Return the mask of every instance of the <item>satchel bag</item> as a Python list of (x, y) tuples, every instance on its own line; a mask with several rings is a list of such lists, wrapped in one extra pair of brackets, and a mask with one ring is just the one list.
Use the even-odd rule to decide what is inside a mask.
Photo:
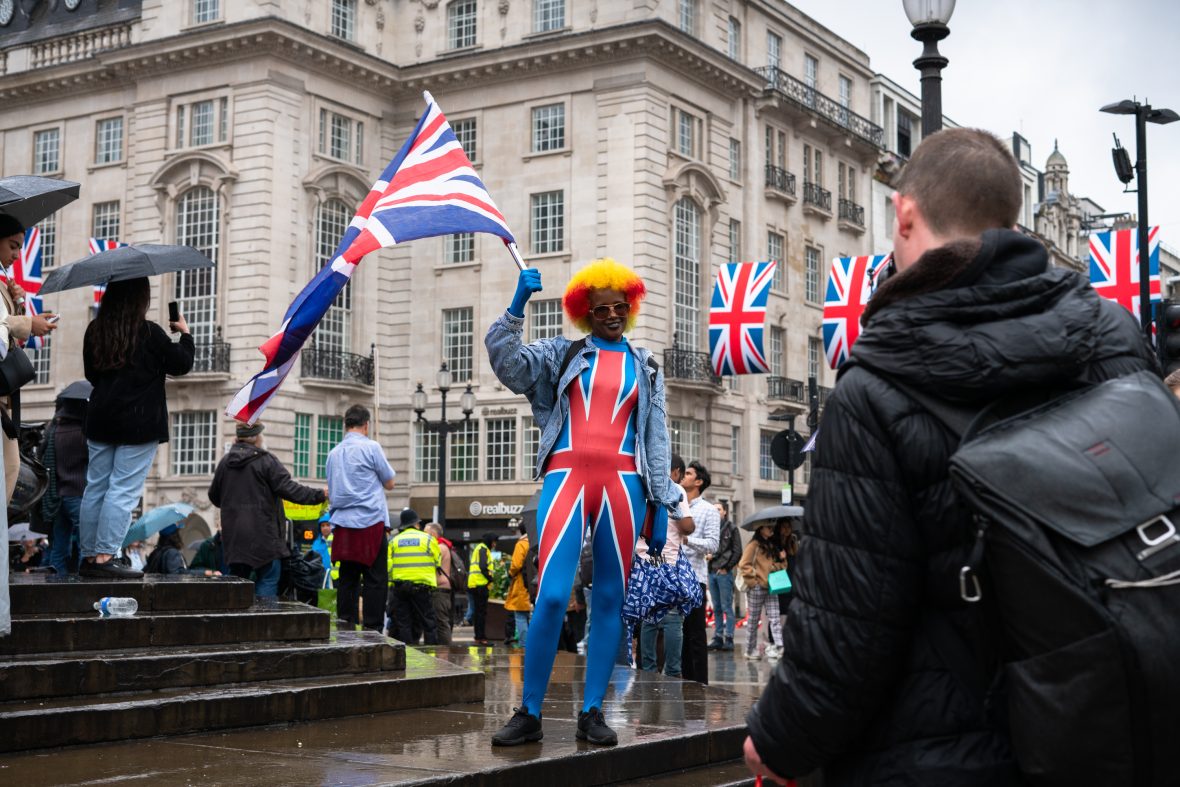
[(768, 575), (769, 593), (773, 595), (780, 595), (790, 592), (793, 587), (787, 569), (782, 569), (772, 572)]
[(0, 362), (0, 396), (8, 396), (14, 394), (23, 386), (35, 378), (35, 372), (31, 362), (28, 357), (22, 349), (14, 346), (8, 349), (7, 355)]

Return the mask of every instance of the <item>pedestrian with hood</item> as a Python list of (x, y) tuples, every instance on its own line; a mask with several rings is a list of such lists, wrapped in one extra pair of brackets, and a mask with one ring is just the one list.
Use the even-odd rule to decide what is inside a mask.
[(177, 523), (161, 529), (155, 547), (147, 559), (143, 573), (173, 575), (190, 575), (208, 577), (221, 576), (221, 571), (201, 568), (189, 568), (183, 555), (184, 543), (179, 531), (183, 528), (183, 523)]
[(263, 437), (264, 425), (257, 421), (253, 425), (240, 423), (236, 427), (236, 440), (217, 465), (208, 493), (210, 501), (221, 510), (221, 535), (225, 561), (232, 575), (245, 579), (254, 578), (256, 597), (277, 597), (283, 559), (291, 555), (284, 532), (285, 520), (283, 501), (306, 505), (317, 505), (326, 501), (326, 491), (305, 486), (295, 482), (279, 459), (265, 449)]
[[(975, 601), (960, 590), (961, 568), (967, 562), (979, 529), (972, 508), (954, 491), (948, 459), (960, 444), (957, 434), (908, 391), (975, 411), (1011, 395), (1100, 382), (1157, 367), (1136, 321), (1125, 308), (1096, 294), (1085, 275), (1051, 264), (1042, 242), (1014, 229), (1024, 197), (1020, 170), (1007, 146), (988, 132), (962, 128), (941, 131), (924, 138), (902, 171), (892, 198), (895, 274), (879, 284), (862, 317), (863, 329), (824, 408), (813, 462), (791, 615), (786, 624), (784, 654), (750, 715), (745, 753), (752, 770), (779, 783), (821, 768), (825, 787), (875, 784), (995, 786), (1025, 784), (1011, 749), (1006, 701), (999, 690), (1005, 679), (1002, 622), (993, 592)], [(979, 684), (961, 679), (974, 673)]]
[[(49, 476), (49, 484), (41, 502), (43, 521), (50, 527), (50, 545), (48, 563), (57, 575), (76, 574), (78, 570), (79, 515), (86, 483), (88, 448), (83, 432), (87, 402), (85, 398), (59, 396), (55, 403), (55, 414), (46, 431), (40, 458)], [(74, 383), (88, 389), (89, 383)]]

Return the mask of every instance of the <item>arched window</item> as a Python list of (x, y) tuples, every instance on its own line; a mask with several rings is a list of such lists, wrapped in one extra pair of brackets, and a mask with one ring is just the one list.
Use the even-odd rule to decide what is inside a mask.
[(688, 351), (698, 351), (701, 331), (700, 306), (701, 281), (700, 276), (701, 210), (692, 199), (685, 197), (675, 203), (673, 225), (674, 300), (674, 328), (679, 348)]
[(216, 301), (217, 264), (219, 260), (220, 238), (220, 200), (211, 188), (199, 186), (185, 192), (176, 203), (176, 243), (192, 246), (216, 264), (211, 268), (183, 271), (176, 273), (174, 298), (180, 302), (181, 312), (188, 323), (195, 345), (212, 345), (217, 324)]
[[(315, 260), (317, 270), (330, 263), (334, 252), (351, 220), (351, 215), (346, 202), (332, 197), (320, 205), (317, 212), (315, 247)], [(316, 348), (323, 351), (350, 352), (351, 322), (351, 291), (349, 282), (340, 292), (315, 331), (314, 340)]]

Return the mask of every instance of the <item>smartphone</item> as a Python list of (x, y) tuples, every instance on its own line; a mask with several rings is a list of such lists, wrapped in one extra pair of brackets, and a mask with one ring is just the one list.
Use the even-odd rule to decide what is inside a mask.
[(180, 314), (178, 304), (175, 300), (168, 303), (168, 313), (170, 322), (178, 322), (180, 319)]
[(46, 322), (50, 324), (55, 324), (60, 320), (60, 315), (56, 314), (47, 318), (46, 317)]

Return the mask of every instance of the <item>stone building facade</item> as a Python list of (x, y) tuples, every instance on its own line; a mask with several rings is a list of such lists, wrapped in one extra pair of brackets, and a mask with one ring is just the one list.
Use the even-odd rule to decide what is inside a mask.
[[(195, 245), (217, 263), (213, 270), (155, 279), (152, 317), (164, 323), (168, 300), (179, 299), (199, 345), (197, 371), (168, 384), (173, 433), (150, 476), (145, 505), (186, 499), (198, 506), (190, 538), (215, 520), (205, 494), (211, 471), (234, 431), (222, 411), (236, 389), (262, 366), (256, 347), (272, 334), (291, 299), (331, 253), (359, 200), (414, 126), (427, 89), (441, 105), (546, 288), (528, 307), (527, 338), (573, 333), (557, 300), (573, 270), (601, 255), (627, 261), (645, 277), (650, 293), (632, 340), (656, 351), (668, 382), (668, 413), (675, 449), (713, 469), (712, 497), (733, 500), (739, 516), (779, 500), (785, 475), (770, 462), (769, 441), (782, 426), (770, 413), (806, 413), (806, 378), (833, 385), (820, 342), (822, 290), (831, 256), (867, 253), (874, 209), (868, 198), (885, 132), (869, 118), (871, 71), (867, 55), (780, 0), (330, 0), (287, 3), (273, 0), (85, 0), (35, 6), (33, 18), (0, 19), (0, 158), (4, 174), (39, 172), (80, 181), (83, 196), (42, 225), (47, 267), (84, 257), (89, 237)], [(517, 271), (497, 238), (454, 236), (407, 243), (366, 257), (265, 416), (267, 443), (303, 482), (321, 481), (325, 454), (341, 436), (343, 410), (354, 401), (374, 409), (377, 433), (399, 475), (390, 506), (412, 505), (425, 515), (437, 501), (438, 438), (415, 423), (410, 394), (420, 379), (430, 396), (427, 418), (439, 416), (434, 374), (444, 360), (456, 375), (447, 413), (454, 418), (458, 395), (469, 382), (477, 403), (471, 419), (450, 439), (447, 518), (456, 538), (503, 526), (537, 487), (530, 472), (537, 439), (526, 402), (497, 384), (483, 351), (482, 334), (511, 298)], [(708, 370), (705, 322), (713, 278), (723, 262), (772, 258), (781, 262), (768, 313), (772, 374), (719, 381)], [(25, 401), (28, 418), (49, 417), (55, 391), (81, 375), (80, 344), (93, 294), (75, 290), (45, 300), (64, 317)], [(797, 472), (795, 494), (806, 494), (807, 467)]]

